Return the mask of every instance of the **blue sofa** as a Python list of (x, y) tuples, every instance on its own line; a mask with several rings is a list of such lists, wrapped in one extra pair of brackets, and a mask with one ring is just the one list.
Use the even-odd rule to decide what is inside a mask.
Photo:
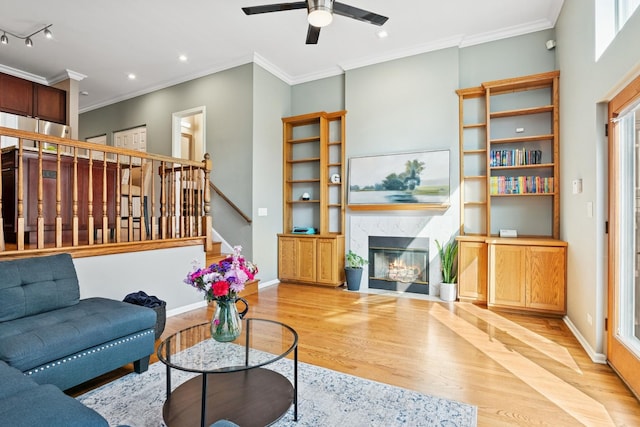
[[(69, 254), (26, 258), (0, 262), (0, 361), (20, 371), (37, 384), (50, 384), (64, 390), (132, 362), (137, 373), (147, 370), (150, 356), (154, 351), (156, 314), (153, 309), (104, 298), (94, 298), (80, 299), (79, 285), (73, 261)], [(0, 381), (0, 397), (5, 386), (5, 381)]]
[(20, 371), (0, 361), (0, 425), (16, 427), (34, 427), (38, 426), (57, 427), (109, 427), (108, 423), (103, 417), (93, 410), (86, 407), (77, 400), (66, 395), (58, 388), (52, 385), (39, 385)]

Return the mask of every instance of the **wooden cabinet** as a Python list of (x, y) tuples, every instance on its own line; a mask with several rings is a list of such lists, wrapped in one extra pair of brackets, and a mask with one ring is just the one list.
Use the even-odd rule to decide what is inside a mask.
[(566, 313), (566, 242), (549, 239), (493, 239), (488, 242), (489, 256), (489, 267), (488, 306), (540, 312), (562, 315)]
[(304, 235), (298, 236), (280, 234), (278, 238), (279, 262), (279, 279), (284, 282), (288, 281), (299, 283), (317, 284), (331, 286), (340, 286), (344, 281), (344, 265), (341, 261), (344, 257), (344, 236), (321, 237)]
[[(321, 112), (283, 118), (283, 232), (279, 237), (279, 279), (330, 286), (340, 286), (344, 280), (344, 233), (345, 197), (344, 176), (345, 110), (331, 113)], [(294, 227), (314, 230), (314, 234), (293, 234)]]
[(0, 111), (26, 116), (33, 116), (33, 83), (23, 79), (9, 75), (0, 73)]
[(484, 237), (470, 236), (460, 236), (457, 238), (459, 247), (458, 254), (458, 274), (459, 300), (464, 301), (486, 304), (487, 300), (487, 279), (488, 257), (487, 244)]
[(52, 87), (38, 84), (34, 84), (33, 93), (33, 116), (43, 120), (50, 121), (62, 124), (67, 124), (66, 115), (67, 111), (66, 106), (66, 92), (62, 90)]
[(26, 116), (35, 117), (43, 120), (50, 121), (62, 124), (67, 124), (67, 112), (66, 91), (56, 88), (36, 83), (9, 75), (0, 73), (0, 111)]

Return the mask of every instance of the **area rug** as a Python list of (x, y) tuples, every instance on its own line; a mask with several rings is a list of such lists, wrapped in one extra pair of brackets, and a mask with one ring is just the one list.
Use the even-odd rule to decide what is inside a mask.
[[(435, 397), (299, 362), (298, 421), (294, 421), (292, 408), (278, 421), (273, 425), (279, 427), (291, 427), (346, 426), (352, 427), (391, 426), (477, 426), (477, 408), (472, 405)], [(79, 401), (103, 415), (112, 426), (151, 427), (165, 426), (162, 420), (162, 408), (166, 395), (166, 366), (158, 362), (151, 365), (148, 371), (142, 374), (132, 373), (113, 382), (78, 397)], [(283, 359), (268, 366), (292, 380), (293, 376), (293, 360)], [(172, 384), (174, 388), (195, 375), (173, 369), (172, 374)]]

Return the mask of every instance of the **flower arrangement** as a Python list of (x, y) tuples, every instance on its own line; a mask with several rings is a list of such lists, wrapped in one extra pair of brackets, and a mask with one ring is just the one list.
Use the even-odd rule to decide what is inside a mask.
[(247, 281), (253, 280), (258, 271), (257, 266), (244, 258), (241, 254), (242, 246), (235, 246), (232, 254), (218, 263), (211, 264), (208, 268), (199, 268), (197, 262), (194, 262), (192, 271), (187, 274), (183, 282), (205, 293), (206, 301), (235, 301), (238, 295), (244, 288)]

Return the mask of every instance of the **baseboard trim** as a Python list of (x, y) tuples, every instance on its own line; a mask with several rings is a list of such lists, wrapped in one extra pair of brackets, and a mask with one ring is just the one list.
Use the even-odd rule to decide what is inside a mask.
[(587, 341), (568, 317), (569, 316), (564, 316), (563, 320), (567, 326), (584, 349), (588, 355), (594, 363), (603, 364), (607, 364), (607, 359), (605, 354), (595, 352), (591, 347)]
[(167, 311), (166, 313), (166, 317), (170, 317), (182, 314), (183, 313), (197, 309), (207, 306), (207, 302), (208, 301), (204, 300), (199, 302), (183, 306), (173, 309)]
[(277, 279), (273, 279), (273, 280), (266, 282), (260, 282), (258, 286), (258, 288), (259, 290), (268, 287), (279, 284), (281, 282)]

